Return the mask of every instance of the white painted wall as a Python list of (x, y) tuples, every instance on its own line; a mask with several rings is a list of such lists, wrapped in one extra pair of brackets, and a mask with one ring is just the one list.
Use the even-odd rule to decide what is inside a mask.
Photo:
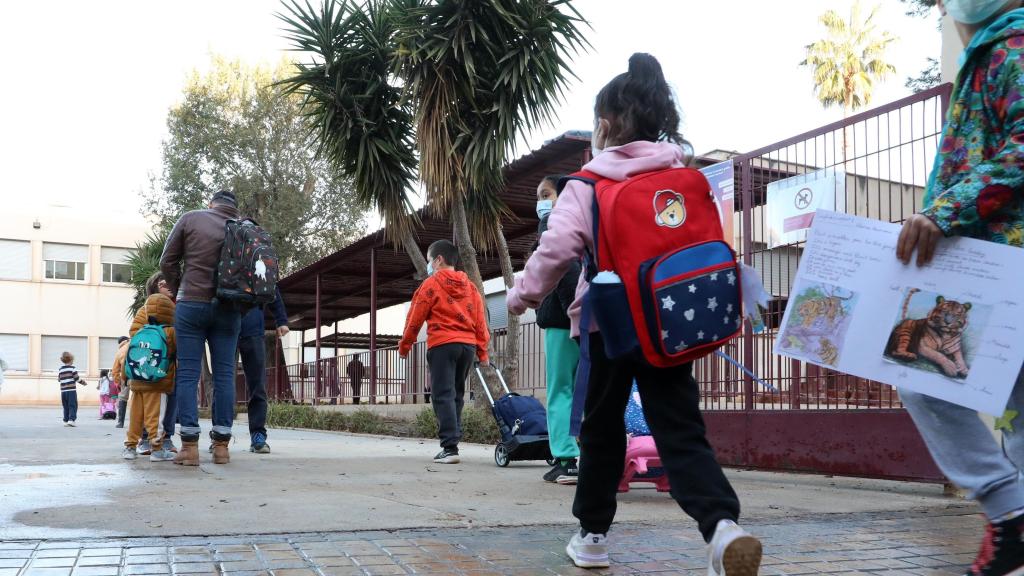
[[(59, 364), (58, 358), (41, 358), (43, 336), (87, 337), (88, 357), (75, 360), (80, 365), (88, 365), (88, 371), (82, 373), (92, 385), (79, 389), (80, 404), (98, 404), (96, 387), (100, 369), (110, 367), (100, 365), (100, 337), (115, 338), (126, 333), (130, 322), (126, 314), (132, 298), (132, 290), (123, 284), (102, 283), (101, 247), (132, 248), (145, 237), (151, 227), (139, 214), (49, 205), (35, 205), (30, 198), (16, 199), (4, 200), (0, 216), (0, 239), (25, 240), (31, 242), (31, 278), (27, 280), (0, 280), (0, 334), (29, 335), (29, 365), (27, 371), (7, 372), (0, 394), (0, 404), (60, 404), (60, 394), (55, 372)], [(44, 279), (43, 242), (87, 245), (89, 255), (85, 282)], [(39, 222), (38, 230), (32, 225)]]

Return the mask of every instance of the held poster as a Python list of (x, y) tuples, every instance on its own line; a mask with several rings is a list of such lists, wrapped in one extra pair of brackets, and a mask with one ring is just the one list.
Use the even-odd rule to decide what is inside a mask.
[(819, 209), (815, 217), (775, 345), (775, 353), (922, 393), (993, 415), (1001, 415), (1024, 362), (1024, 290), (1024, 249), (966, 238), (941, 241), (933, 262), (920, 269), (916, 264), (904, 265), (894, 256), (900, 225)]
[(711, 187), (722, 224), (725, 240), (735, 249), (734, 208), (734, 164), (731, 159), (705, 167), (700, 170), (706, 177)]

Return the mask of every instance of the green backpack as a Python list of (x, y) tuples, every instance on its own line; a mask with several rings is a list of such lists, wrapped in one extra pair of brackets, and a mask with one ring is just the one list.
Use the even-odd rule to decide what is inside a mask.
[(125, 363), (125, 370), (127, 377), (131, 380), (146, 382), (156, 382), (164, 379), (167, 375), (173, 360), (170, 355), (164, 326), (157, 323), (152, 317), (149, 324), (143, 326), (131, 339), (129, 345)]

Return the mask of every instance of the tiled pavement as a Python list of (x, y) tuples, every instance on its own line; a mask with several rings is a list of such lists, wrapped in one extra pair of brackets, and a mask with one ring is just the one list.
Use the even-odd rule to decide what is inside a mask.
[[(111, 576), (199, 574), (298, 576), (333, 576), (389, 574), (528, 575), (577, 574), (704, 574), (704, 545), (691, 524), (669, 526), (616, 525), (612, 535), (612, 569), (601, 571), (585, 571), (570, 567), (562, 548), (571, 528), (565, 526), (318, 533), (302, 534), (66, 541), (10, 541), (0, 543), (0, 576)], [(960, 574), (973, 559), (982, 528), (978, 517), (953, 511), (924, 513), (820, 516), (748, 525), (764, 542), (766, 555), (761, 574), (776, 575), (824, 573), (910, 575)]]

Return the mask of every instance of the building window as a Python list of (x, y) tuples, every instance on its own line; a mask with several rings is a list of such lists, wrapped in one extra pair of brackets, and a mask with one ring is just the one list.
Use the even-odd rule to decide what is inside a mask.
[(16, 371), (27, 372), (29, 369), (29, 336), (20, 334), (0, 334), (0, 356), (7, 364), (9, 371)]
[(31, 280), (31, 245), (30, 241), (10, 240), (0, 240), (0, 279), (9, 280)]
[(118, 338), (113, 338), (101, 337), (99, 340), (99, 363), (100, 369), (111, 369), (113, 366), (115, 357), (119, 348), (118, 343)]
[(103, 271), (103, 282), (108, 283), (122, 283), (126, 284), (132, 282), (132, 268), (128, 262), (132, 255), (132, 251), (124, 248), (117, 248), (103, 247), (101, 250), (101, 259)]
[(87, 279), (86, 273), (88, 258), (88, 246), (67, 244), (43, 243), (43, 258), (45, 265), (45, 277), (49, 279), (84, 281)]
[(70, 352), (74, 357), (74, 363), (80, 374), (84, 375), (89, 372), (88, 343), (87, 337), (52, 336), (42, 336), (42, 350), (41, 365), (43, 370), (49, 372), (56, 372), (62, 364), (61, 357), (64, 352)]

